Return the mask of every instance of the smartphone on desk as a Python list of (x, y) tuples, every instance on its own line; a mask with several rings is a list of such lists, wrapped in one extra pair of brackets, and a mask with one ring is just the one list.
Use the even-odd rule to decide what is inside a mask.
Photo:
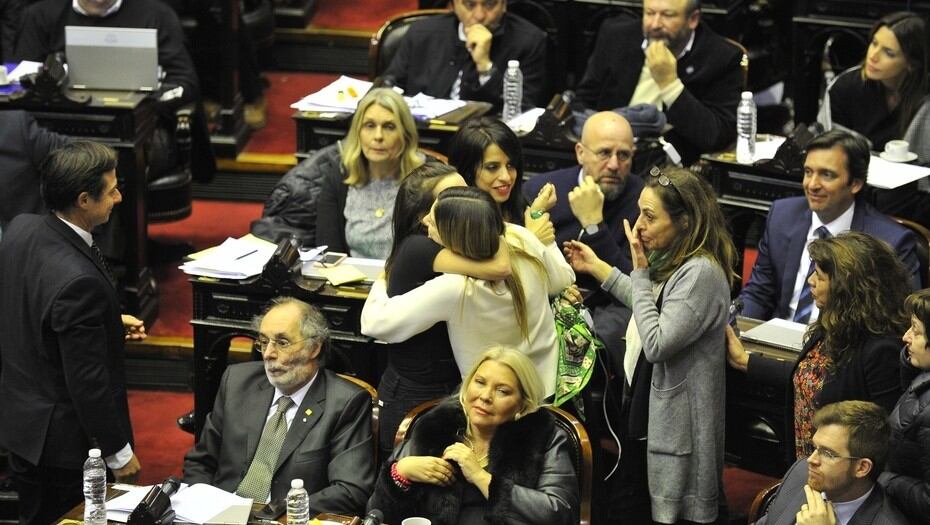
[(322, 268), (335, 266), (339, 264), (347, 258), (347, 254), (338, 252), (327, 252), (319, 256), (321, 257), (314, 262), (314, 266)]

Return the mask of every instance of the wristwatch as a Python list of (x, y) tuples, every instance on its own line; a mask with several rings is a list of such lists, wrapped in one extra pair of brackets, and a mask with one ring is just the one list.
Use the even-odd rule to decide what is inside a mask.
[(596, 234), (599, 230), (599, 225), (597, 224), (590, 224), (585, 226), (584, 227), (584, 232), (589, 235), (591, 235)]

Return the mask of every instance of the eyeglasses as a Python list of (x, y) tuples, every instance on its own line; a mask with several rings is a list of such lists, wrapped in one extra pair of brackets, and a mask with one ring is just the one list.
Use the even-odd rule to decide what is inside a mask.
[(270, 346), (272, 346), (282, 353), (287, 353), (295, 351), (300, 348), (299, 343), (302, 343), (310, 339), (306, 339), (295, 341), (291, 341), (282, 338), (272, 339), (260, 337), (253, 342), (253, 349), (259, 353), (263, 353)]
[(836, 461), (840, 459), (846, 459), (851, 460), (862, 459), (861, 457), (845, 456), (836, 453), (829, 449), (821, 447), (815, 447), (811, 455), (818, 454), (821, 458), (830, 462)]
[(659, 185), (666, 187), (672, 186), (671, 187), (677, 190), (669, 177), (663, 173), (659, 167), (654, 166), (649, 170), (649, 175), (656, 178)]
[(582, 143), (578, 142), (582, 147), (594, 154), (599, 161), (604, 162), (609, 161), (612, 157), (616, 156), (619, 162), (629, 162), (633, 157), (634, 153), (629, 150), (619, 150), (613, 151), (606, 148), (595, 150)]

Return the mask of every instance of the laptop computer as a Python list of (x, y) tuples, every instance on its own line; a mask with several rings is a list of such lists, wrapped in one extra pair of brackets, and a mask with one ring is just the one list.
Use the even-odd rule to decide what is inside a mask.
[(76, 89), (90, 89), (136, 91), (155, 91), (159, 86), (157, 33), (157, 29), (65, 26), (65, 48), (69, 72), (69, 87)]

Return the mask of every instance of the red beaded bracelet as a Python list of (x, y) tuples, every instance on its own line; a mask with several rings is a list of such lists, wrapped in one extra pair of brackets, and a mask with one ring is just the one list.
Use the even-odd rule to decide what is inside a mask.
[(397, 469), (397, 462), (392, 464), (390, 473), (392, 479), (397, 487), (405, 491), (409, 489), (411, 484), (410, 480), (409, 480), (399, 473)]

